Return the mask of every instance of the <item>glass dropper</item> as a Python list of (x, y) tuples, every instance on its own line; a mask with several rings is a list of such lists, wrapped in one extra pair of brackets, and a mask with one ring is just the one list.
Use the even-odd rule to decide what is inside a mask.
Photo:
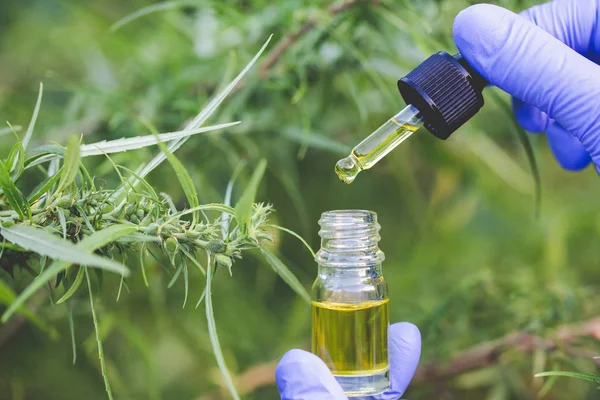
[(422, 126), (439, 139), (445, 140), (455, 131), (477, 113), (484, 103), (482, 93), (488, 82), (468, 65), (461, 53), (452, 56), (444, 52), (438, 52), (427, 59), (397, 82), (398, 89), (405, 103), (409, 105), (380, 127), (355, 147), (349, 156), (337, 162), (335, 170), (341, 181), (350, 185), (360, 172), (370, 168), (410, 136)]
[(352, 183), (361, 171), (369, 169), (401, 143), (409, 137), (423, 125), (424, 121), (420, 112), (413, 105), (409, 105), (391, 118), (361, 142), (354, 148), (349, 156), (338, 161), (335, 167), (336, 173), (342, 182), (348, 184)]

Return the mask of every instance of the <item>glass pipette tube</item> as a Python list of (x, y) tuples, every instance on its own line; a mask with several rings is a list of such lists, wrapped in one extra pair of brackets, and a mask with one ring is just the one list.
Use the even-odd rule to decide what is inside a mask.
[(338, 161), (335, 167), (336, 173), (342, 182), (349, 184), (353, 182), (358, 174), (362, 171), (371, 168), (380, 160), (410, 136), (422, 126), (424, 121), (418, 110), (413, 105), (409, 105), (394, 116), (376, 130), (361, 142), (354, 148), (349, 156)]

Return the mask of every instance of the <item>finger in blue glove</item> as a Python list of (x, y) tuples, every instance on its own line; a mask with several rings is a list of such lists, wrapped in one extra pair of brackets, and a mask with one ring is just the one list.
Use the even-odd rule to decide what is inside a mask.
[(600, 66), (594, 63), (600, 58), (600, 39), (595, 20), (600, 3), (596, 1), (564, 0), (541, 5), (525, 11), (520, 16), (500, 7), (489, 5), (475, 5), (464, 10), (457, 16), (454, 25), (454, 38), (460, 52), (476, 70), (493, 84), (515, 97), (514, 106), (517, 119), (524, 128), (531, 131), (547, 131), (553, 153), (563, 167), (575, 170), (585, 167), (591, 160), (600, 165), (600, 85)]
[[(282, 400), (346, 400), (347, 398), (332, 374), (322, 360), (313, 354), (302, 350), (291, 350), (282, 358), (276, 370), (276, 380)], [(421, 348), (421, 340), (418, 328), (411, 323), (398, 323), (390, 326), (389, 333), (390, 376), (391, 386), (389, 391), (381, 395), (372, 397), (373, 400), (396, 400), (404, 393), (416, 370), (419, 361)]]

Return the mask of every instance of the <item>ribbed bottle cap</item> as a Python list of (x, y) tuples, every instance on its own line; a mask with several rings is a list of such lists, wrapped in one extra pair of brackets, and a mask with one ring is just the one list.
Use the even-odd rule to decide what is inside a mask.
[(452, 56), (444, 52), (440, 52), (431, 56), (403, 78), (398, 81), (398, 88), (405, 102), (414, 106), (423, 114), (426, 128), (440, 139), (446, 139), (457, 129), (477, 113), (484, 103), (482, 94), (483, 88), (487, 85), (486, 81), (469, 66), (460, 54)]

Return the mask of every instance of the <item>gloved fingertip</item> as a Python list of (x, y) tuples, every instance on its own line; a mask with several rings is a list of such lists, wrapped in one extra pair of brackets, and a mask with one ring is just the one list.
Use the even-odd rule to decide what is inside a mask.
[(512, 99), (513, 111), (517, 122), (527, 131), (534, 133), (538, 133), (543, 132), (547, 129), (550, 119), (547, 114), (533, 106), (525, 103), (521, 100), (513, 97)]
[(277, 366), (275, 374), (277, 384), (282, 400), (310, 400), (314, 399), (333, 400), (345, 400), (346, 398), (341, 388), (326, 365), (320, 358), (313, 354), (302, 350), (295, 349), (286, 353), (282, 358)]
[(453, 26), (453, 36), (456, 44), (459, 50), (473, 68), (485, 78), (489, 80), (489, 75), (486, 70), (486, 65), (489, 59), (493, 58), (496, 47), (495, 43), (502, 41), (502, 38), (495, 37), (490, 34), (501, 26), (502, 19), (497, 16), (509, 13), (506, 9), (490, 4), (477, 4), (468, 7), (461, 11), (455, 18)]
[(553, 122), (549, 126), (546, 132), (550, 148), (555, 157), (562, 168), (572, 171), (579, 171), (587, 167), (591, 161), (591, 157), (580, 141), (574, 136), (557, 123)]
[(390, 326), (389, 330), (389, 334), (393, 342), (398, 341), (404, 343), (405, 349), (412, 351), (416, 348), (418, 348), (420, 352), (421, 342), (421, 336), (419, 328), (415, 325), (411, 323), (407, 322), (400, 322), (394, 324)]
[(400, 366), (394, 364), (394, 373), (405, 376), (410, 375), (410, 379), (415, 371), (419, 361), (421, 352), (421, 335), (419, 329), (414, 324), (406, 322), (401, 322), (392, 325), (389, 330), (390, 342), (390, 351), (393, 364), (400, 362)]
[(421, 337), (419, 329), (413, 324), (406, 322), (401, 322), (392, 325), (389, 330), (390, 375), (390, 390), (377, 398), (380, 400), (397, 399), (405, 392), (417, 368), (420, 359), (421, 349)]

